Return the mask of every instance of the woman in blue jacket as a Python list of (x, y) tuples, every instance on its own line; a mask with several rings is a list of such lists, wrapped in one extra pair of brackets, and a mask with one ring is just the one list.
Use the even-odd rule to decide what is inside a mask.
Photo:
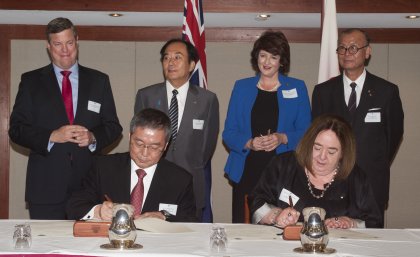
[(274, 155), (294, 149), (311, 122), (310, 105), (307, 90), (304, 81), (289, 77), (285, 75), (289, 70), (290, 64), (290, 48), (287, 40), (282, 32), (266, 31), (254, 44), (251, 54), (251, 64), (257, 75), (253, 77), (243, 79), (236, 81), (232, 92), (223, 134), (223, 139), (230, 151), (225, 170), (233, 186), (232, 223), (241, 223), (245, 221), (245, 195), (250, 193), (258, 181), (262, 171)]

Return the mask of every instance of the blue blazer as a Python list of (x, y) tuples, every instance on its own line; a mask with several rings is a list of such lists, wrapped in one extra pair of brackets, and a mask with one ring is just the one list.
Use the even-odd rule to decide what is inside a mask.
[[(240, 182), (243, 172), (246, 158), (251, 150), (243, 148), (247, 141), (252, 137), (251, 124), (251, 113), (258, 91), (256, 86), (261, 76), (257, 76), (243, 79), (236, 81), (232, 93), (225, 122), (224, 130), (222, 135), (224, 142), (230, 151), (227, 162), (224, 169), (230, 180), (236, 183)], [(277, 147), (276, 154), (296, 149), (295, 148), (297, 144), (309, 126), (311, 121), (311, 112), (309, 99), (306, 86), (304, 81), (282, 75), (278, 75), (281, 85), (278, 89), (277, 94), (279, 110), (278, 111), (279, 115), (278, 119), (277, 132), (286, 134), (288, 138), (288, 144), (282, 144)]]

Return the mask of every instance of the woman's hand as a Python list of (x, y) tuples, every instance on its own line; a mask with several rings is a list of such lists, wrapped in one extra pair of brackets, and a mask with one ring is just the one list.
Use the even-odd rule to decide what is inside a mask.
[(286, 134), (282, 133), (278, 133), (277, 132), (270, 134), (260, 137), (262, 140), (262, 142), (261, 142), (263, 150), (267, 151), (267, 152), (275, 150), (280, 144), (287, 144), (288, 140)]
[(245, 146), (247, 148), (254, 151), (260, 151), (265, 150), (262, 144), (263, 140), (263, 138), (261, 137), (257, 137), (249, 139)]
[(283, 228), (290, 225), (295, 225), (297, 222), (301, 213), (290, 207), (287, 208), (283, 209), (279, 214), (275, 220), (275, 221), (274, 225), (278, 227)]
[(249, 139), (245, 146), (247, 148), (254, 151), (265, 151), (267, 152), (275, 150), (280, 144), (287, 144), (288, 142), (287, 135), (283, 133), (276, 133), (278, 132), (270, 134), (264, 136), (260, 136)]
[(330, 218), (325, 220), (325, 225), (329, 228), (337, 228), (346, 229), (353, 228), (357, 228), (357, 224), (356, 223), (353, 219), (346, 216), (339, 216), (341, 217), (336, 217)]

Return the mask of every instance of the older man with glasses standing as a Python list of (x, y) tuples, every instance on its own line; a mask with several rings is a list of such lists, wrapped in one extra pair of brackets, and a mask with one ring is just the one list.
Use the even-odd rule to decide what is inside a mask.
[(348, 29), (341, 32), (338, 40), (337, 57), (342, 70), (342, 74), (325, 82), (315, 86), (312, 97), (312, 110), (313, 118), (325, 113), (339, 115), (351, 124), (356, 138), (357, 150), (356, 162), (366, 173), (372, 185), (375, 197), (383, 216), (387, 207), (389, 196), (390, 172), (390, 166), (396, 154), (403, 135), (404, 116), (398, 86), (368, 72), (365, 68), (365, 64), (370, 58), (372, 50), (370, 44), (370, 39), (366, 32), (360, 29)]

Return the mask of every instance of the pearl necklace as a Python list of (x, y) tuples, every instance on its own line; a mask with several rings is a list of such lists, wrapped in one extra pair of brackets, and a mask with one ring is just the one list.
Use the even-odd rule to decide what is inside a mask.
[(327, 190), (331, 185), (334, 181), (334, 179), (337, 173), (337, 168), (335, 168), (333, 172), (334, 172), (333, 178), (331, 180), (325, 187), (322, 191), (320, 195), (317, 195), (313, 192), (309, 177), (308, 172), (305, 172), (306, 174), (307, 179), (308, 183), (308, 188), (312, 196), (316, 198), (317, 199), (323, 198), (325, 193)]
[(280, 82), (278, 80), (277, 83), (270, 89), (264, 89), (262, 86), (261, 81), (258, 81), (257, 86), (260, 89), (264, 91), (273, 92), (271, 91), (276, 91), (279, 86), (280, 86)]

